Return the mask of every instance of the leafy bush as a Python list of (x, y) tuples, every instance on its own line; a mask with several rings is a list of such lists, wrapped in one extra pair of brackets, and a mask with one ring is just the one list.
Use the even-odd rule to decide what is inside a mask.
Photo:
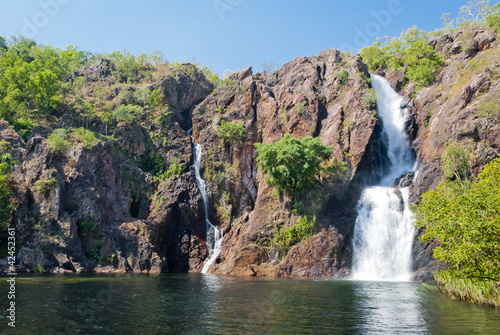
[(80, 223), (80, 225), (81, 233), (82, 237), (86, 237), (96, 233), (98, 232), (98, 229), (96, 224), (95, 219), (92, 215), (88, 214), (85, 220)]
[(148, 88), (140, 87), (142, 88), (138, 88), (134, 93), (133, 91), (133, 99), (136, 104), (144, 107), (145, 106), (148, 104), (149, 98), (151, 94), (151, 92)]
[(450, 143), (446, 148), (441, 158), (442, 160), (442, 169), (446, 178), (450, 179), (454, 178), (461, 183), (468, 178), (469, 168), (470, 170), (469, 162), (472, 151), (472, 148), (469, 146), (460, 146), (455, 143)]
[(84, 148), (86, 149), (90, 149), (95, 146), (97, 140), (96, 139), (95, 134), (91, 131), (87, 130), (82, 127), (81, 128), (73, 129), (72, 136), (84, 144)]
[(122, 104), (117, 107), (113, 112), (113, 116), (118, 119), (124, 120), (130, 122), (135, 122), (139, 120), (141, 115), (142, 109), (140, 106), (136, 105), (124, 105)]
[(65, 139), (66, 135), (62, 135), (64, 129), (62, 130), (56, 129), (48, 138), (49, 148), (48, 148), (50, 153), (57, 155), (64, 155), (70, 150), (72, 146), (70, 142)]
[(8, 151), (11, 146), (10, 142), (4, 140), (0, 140), (0, 155), (1, 155), (8, 152)]
[(227, 122), (225, 120), (221, 120), (220, 126), (217, 129), (217, 134), (224, 142), (228, 143), (232, 143), (241, 144), (245, 137), (245, 132), (244, 123), (242, 122), (237, 123)]
[(307, 137), (300, 139), (293, 138), (288, 134), (279, 141), (271, 143), (258, 143), (254, 144), (258, 152), (257, 163), (266, 176), (266, 181), (269, 186), (276, 186), (278, 190), (288, 195), (297, 195), (305, 189), (315, 184), (320, 174), (322, 162), (329, 159), (333, 151), (331, 146), (326, 147), (322, 145), (321, 139), (317, 138)]
[(444, 62), (440, 56), (436, 52), (433, 47), (420, 40), (411, 44), (411, 46), (407, 51), (404, 57), (404, 63), (408, 65), (408, 68), (406, 74), (407, 79), (415, 83), (418, 91), (422, 86), (427, 86), (436, 80), (435, 70), (444, 64)]
[(176, 158), (174, 158), (167, 171), (163, 171), (163, 160), (162, 163), (162, 169), (157, 173), (155, 177), (158, 179), (165, 180), (180, 176), (184, 170), (184, 168), (185, 168), (183, 163), (179, 164)]
[(15, 161), (13, 159), (12, 155), (9, 153), (5, 153), (0, 156), (0, 175), (9, 174), (12, 170), (14, 166)]
[(488, 136), (491, 125), (495, 123), (500, 123), (500, 97), (492, 97), (486, 101), (479, 104), (479, 116), (486, 118), (486, 124), (484, 128), (486, 138)]
[(437, 285), (441, 290), (457, 299), (462, 300), (469, 301), (473, 303), (487, 305), (499, 308), (500, 306), (500, 291), (498, 282), (489, 280), (482, 280), (474, 278), (469, 278), (465, 276), (458, 271), (448, 269), (446, 270), (442, 270), (434, 275), (435, 280)]
[(138, 78), (139, 70), (143, 69), (143, 65), (138, 61), (134, 55), (128, 52), (122, 53), (118, 51), (115, 51), (110, 54), (106, 56), (114, 63), (115, 67), (114, 75), (118, 81), (124, 83), (136, 81)]
[(100, 261), (103, 259), (102, 258), (100, 250), (101, 248), (104, 244), (104, 240), (101, 239), (101, 240), (96, 241), (90, 249), (85, 251), (84, 253), (86, 257), (90, 260), (95, 261)]
[(376, 92), (374, 89), (370, 89), (362, 98), (362, 100), (364, 107), (370, 110), (375, 110), (377, 106), (377, 97)]
[(374, 71), (378, 69), (385, 69), (390, 67), (397, 71), (403, 69), (407, 64), (406, 79), (415, 83), (417, 90), (434, 82), (436, 78), (435, 71), (444, 64), (443, 60), (427, 42), (427, 34), (422, 30), (421, 31), (414, 27), (402, 32), (400, 38), (394, 38), (383, 43), (379, 37), (371, 46), (363, 48), (360, 53), (364, 61), (368, 64), (370, 71)]
[(56, 184), (56, 182), (55, 178), (51, 177), (52, 178), (41, 178), (35, 182), (34, 183), (33, 185), (35, 190), (38, 194), (44, 194), (53, 190)]
[(493, 30), (498, 31), (500, 30), (500, 3), (497, 3), (491, 10), (488, 17), (486, 19), (487, 24), (493, 29)]
[(36, 273), (43, 273), (45, 271), (43, 267), (39, 264), (38, 264), (33, 268), (33, 272)]
[(334, 76), (335, 78), (336, 79), (340, 81), (338, 82), (342, 85), (346, 83), (349, 77), (349, 76), (348, 72), (344, 69), (343, 70), (336, 72)]
[[(452, 277), (470, 279), (481, 282), (500, 282), (500, 220), (500, 158), (485, 166), (477, 181), (464, 187), (452, 182), (441, 183), (435, 191), (430, 191), (422, 195), (422, 201), (414, 208), (416, 217), (415, 227), (425, 231), (420, 240), (425, 241), (439, 241), (440, 245), (434, 249), (434, 257), (447, 263), (454, 272)], [(455, 285), (448, 280), (451, 285)]]
[[(155, 110), (156, 109), (160, 108), (162, 105), (163, 99), (164, 97), (161, 91), (162, 90), (156, 89), (152, 91), (148, 98), (148, 103), (151, 109)], [(168, 111), (168, 106), (167, 109)]]
[(9, 185), (9, 180), (8, 176), (0, 175), (0, 231), (6, 230), (11, 220), (12, 214), (14, 207), (11, 202), (12, 191)]
[(298, 116), (301, 116), (303, 112), (307, 109), (308, 102), (307, 101), (303, 101), (299, 103), (298, 103), (295, 108), (295, 112), (296, 112)]
[(275, 228), (274, 235), (269, 244), (270, 247), (276, 247), (278, 250), (282, 258), (286, 255), (291, 247), (299, 243), (312, 236), (314, 229), (314, 220), (309, 216), (299, 217), (297, 224), (293, 226), (283, 229), (280, 226)]

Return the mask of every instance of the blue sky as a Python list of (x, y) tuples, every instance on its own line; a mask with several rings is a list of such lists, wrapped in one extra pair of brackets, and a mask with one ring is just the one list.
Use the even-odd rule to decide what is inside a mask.
[(278, 66), (300, 56), (311, 56), (329, 48), (356, 49), (372, 42), (376, 36), (397, 36), (401, 31), (414, 25), (428, 31), (441, 26), (440, 15), (447, 12), (456, 13), (468, 0), (307, 0), (141, 0), (24, 0), (20, 1), (0, 0), (0, 35), (20, 34), (33, 38), (40, 43), (62, 48), (70, 44), (76, 45), (81, 49), (100, 53), (118, 50), (136, 53), (161, 51), (169, 61), (195, 60), (222, 74), (225, 69), (240, 70), (248, 66), (254, 66), (254, 71), (260, 71), (264, 62), (275, 62)]

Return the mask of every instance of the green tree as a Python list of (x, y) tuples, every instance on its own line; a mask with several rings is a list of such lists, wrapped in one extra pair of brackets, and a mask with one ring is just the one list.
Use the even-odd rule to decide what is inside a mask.
[(460, 146), (454, 142), (449, 144), (448, 144), (441, 158), (442, 162), (442, 169), (446, 178), (450, 179), (454, 179), (458, 181), (463, 188), (464, 185), (464, 181), (468, 180), (468, 176), (470, 167), (469, 163), (472, 150), (471, 146)]
[(245, 138), (245, 132), (244, 123), (242, 122), (237, 123), (227, 122), (225, 120), (221, 120), (220, 126), (217, 129), (217, 133), (220, 138), (226, 143), (234, 143), (238, 145), (242, 143)]
[(463, 276), (480, 280), (487, 280), (500, 281), (500, 158), (485, 166), (476, 183), (472, 183), (469, 187), (463, 188), (452, 182), (444, 182), (434, 191), (430, 191), (424, 194), (420, 203), (416, 206), (415, 213), (417, 219), (415, 223), (416, 227), (425, 231), (420, 240), (429, 242), (436, 240), (440, 242), (440, 246), (434, 248), (434, 256), (445, 262), (453, 269)]
[(417, 87), (417, 90), (424, 86), (427, 86), (436, 80), (435, 70), (445, 63), (442, 59), (430, 45), (421, 40), (412, 43), (410, 47), (407, 51), (404, 58), (404, 63), (408, 65), (408, 67), (406, 75), (407, 79), (415, 83)]
[(162, 107), (164, 97), (160, 89), (156, 89), (152, 91), (151, 92), (148, 98), (148, 103), (150, 108), (154, 110), (155, 110)]
[(11, 202), (12, 191), (9, 185), (9, 176), (0, 174), (0, 231), (7, 229), (11, 220), (12, 214), (14, 207)]
[(500, 31), (500, 3), (497, 3), (497, 4), (493, 6), (489, 14), (486, 19), (487, 24), (493, 29), (496, 31)]
[(474, 23), (481, 22), (483, 23), (491, 9), (491, 4), (490, 0), (469, 0), (465, 5), (461, 7), (456, 20), (456, 24), (462, 27), (467, 27)]
[(57, 129), (53, 131), (53, 132), (48, 138), (49, 148), (49, 152), (55, 155), (59, 155), (63, 156), (70, 150), (72, 146), (70, 142), (66, 140), (67, 134), (66, 130), (62, 129)]
[(296, 196), (305, 189), (314, 185), (320, 176), (321, 167), (322, 163), (329, 159), (333, 150), (331, 146), (323, 146), (320, 138), (306, 137), (302, 139), (293, 138), (288, 134), (279, 141), (271, 143), (258, 143), (254, 144), (257, 150), (258, 155), (257, 160), (258, 165), (266, 176), (265, 180), (269, 186), (276, 186), (279, 191), (291, 196)]

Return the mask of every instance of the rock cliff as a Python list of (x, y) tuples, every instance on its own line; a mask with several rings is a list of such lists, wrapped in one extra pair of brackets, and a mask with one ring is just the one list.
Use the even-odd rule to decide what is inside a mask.
[[(273, 73), (253, 73), (252, 68), (237, 72), (215, 87), (196, 66), (185, 64), (161, 74), (147, 85), (141, 83), (117, 85), (112, 75), (114, 64), (106, 59), (73, 74), (68, 81), (75, 82), (84, 77), (88, 87), (83, 99), (94, 103), (96, 93), (106, 89), (103, 100), (122, 103), (142, 89), (160, 90), (168, 109), (154, 112), (147, 109), (134, 121), (114, 120), (109, 124), (95, 118), (83, 121), (63, 109), (58, 118), (37, 129), (25, 142), (5, 121), (0, 121), (0, 140), (6, 142), (16, 164), (12, 182), (15, 210), (13, 224), (17, 230), (19, 250), (16, 259), (21, 270), (32, 271), (38, 266), (49, 272), (189, 272), (200, 272), (207, 255), (205, 213), (201, 196), (194, 179), (192, 146), (194, 141), (203, 147), (202, 174), (211, 189), (210, 221), (224, 229), (223, 249), (209, 272), (232, 275), (325, 278), (339, 278), (349, 275), (352, 252), (351, 238), (356, 217), (355, 207), (363, 188), (372, 182), (370, 172), (372, 161), (377, 159), (377, 141), (381, 128), (376, 112), (366, 101), (371, 89), (370, 76), (361, 56), (326, 49), (317, 56), (296, 58)], [(500, 121), (480, 111), (481, 104), (500, 97), (500, 48), (493, 33), (476, 28), (469, 31), (443, 35), (429, 43), (447, 62), (433, 84), (418, 91), (412, 83), (405, 82), (405, 70), (381, 72), (405, 98), (405, 106), (411, 112), (406, 126), (421, 167), (411, 187), (411, 200), (416, 202), (422, 193), (437, 186), (442, 176), (440, 156), (448, 143), (455, 141), (473, 146), (472, 172), (477, 174), (484, 165), (500, 155)], [(268, 143), (280, 140), (286, 134), (299, 138), (313, 135), (334, 148), (331, 159), (346, 162), (347, 172), (324, 179), (296, 200), (277, 194), (266, 183), (257, 165), (255, 143)], [(276, 230), (293, 226), (299, 219), (298, 206), (313, 211), (316, 224), (313, 236), (293, 246), (285, 254), (269, 244)], [(47, 139), (51, 129), (84, 125), (98, 135), (92, 145), (72, 136), (70, 151), (57, 153), (50, 150)], [(418, 280), (428, 280), (429, 271), (441, 266), (431, 258), (433, 246), (419, 243), (417, 231), (414, 244), (414, 269)], [(241, 123), (245, 129), (240, 141), (226, 141), (218, 135), (222, 122)], [(164, 166), (161, 179), (157, 177), (158, 165)]]

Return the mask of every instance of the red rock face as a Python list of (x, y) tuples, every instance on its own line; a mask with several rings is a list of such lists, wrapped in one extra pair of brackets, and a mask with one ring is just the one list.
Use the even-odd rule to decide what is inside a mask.
[[(193, 126), (193, 140), (203, 146), (202, 176), (211, 188), (210, 221), (224, 228), (222, 251), (209, 271), (229, 275), (325, 278), (340, 278), (349, 274), (352, 251), (350, 241), (356, 216), (355, 207), (371, 164), (371, 144), (380, 128), (374, 112), (364, 106), (363, 97), (369, 90), (369, 74), (359, 55), (352, 56), (335, 50), (327, 50), (314, 57), (296, 58), (274, 73), (253, 73), (251, 68), (231, 75), (225, 83), (216, 88), (194, 67), (185, 71), (173, 70), (150, 88), (161, 88), (171, 112), (166, 126), (153, 123), (145, 114), (137, 124), (122, 122), (111, 125), (116, 141), (101, 140), (92, 149), (85, 149), (81, 143), (73, 143), (70, 152), (62, 156), (51, 154), (44, 137), (35, 136), (26, 143), (4, 122), (0, 121), (0, 139), (9, 142), (9, 151), (19, 163), (14, 176), (16, 210), (14, 219), (22, 247), (17, 257), (27, 271), (39, 264), (53, 272), (110, 271), (159, 272), (200, 272), (207, 257), (205, 217), (202, 200), (190, 168), (193, 159), (190, 134), (186, 131)], [(382, 73), (404, 97), (411, 114), (407, 127), (422, 168), (411, 190), (411, 198), (414, 203), (423, 192), (436, 187), (441, 179), (440, 157), (447, 143), (455, 141), (473, 146), (472, 173), (478, 173), (482, 167), (500, 154), (500, 120), (480, 113), (481, 104), (500, 95), (500, 59), (499, 44), (490, 33), (475, 29), (470, 41), (464, 40), (460, 32), (429, 42), (447, 60), (435, 83), (416, 92), (414, 85), (405, 83), (405, 70)], [(255, 143), (279, 141), (286, 133), (294, 137), (316, 136), (333, 148), (332, 159), (347, 162), (347, 175), (322, 180), (298, 199), (276, 196), (257, 167)], [(278, 227), (288, 228), (296, 224), (300, 216), (293, 208), (298, 203), (315, 215), (315, 234), (281, 254), (269, 244)], [(428, 278), (428, 271), (440, 266), (432, 258), (432, 246), (414, 242), (414, 263), (420, 279)], [(91, 84), (113, 85), (112, 62), (102, 61), (74, 76), (84, 76)], [(167, 169), (175, 162), (182, 167), (176, 176), (156, 183), (147, 167), (152, 156), (162, 161)], [(217, 130), (222, 121), (244, 124), (244, 136), (241, 141), (225, 142), (219, 138)], [(55, 178), (52, 191), (40, 192), (35, 189), (35, 182), (44, 178)], [(96, 221), (96, 232), (84, 235), (82, 225), (89, 215)], [(162, 141), (150, 138), (153, 131), (157, 136), (166, 135)], [(345, 82), (339, 74), (344, 69), (349, 75)], [(96, 247), (103, 259), (93, 259)], [(104, 125), (96, 125), (94, 130), (103, 133)]]
[[(272, 74), (260, 73), (252, 76), (251, 68), (232, 75), (224, 86), (219, 88), (193, 111), (193, 131), (195, 140), (202, 145), (205, 154), (204, 167), (212, 173), (221, 170), (224, 174), (223, 183), (212, 179), (205, 173), (214, 193), (216, 212), (230, 211), (232, 219), (220, 220), (226, 231), (222, 251), (211, 271), (218, 273), (236, 275), (290, 276), (337, 277), (345, 263), (341, 257), (349, 258), (347, 236), (349, 229), (343, 229), (342, 225), (352, 226), (353, 222), (346, 223), (338, 217), (342, 211), (329, 211), (328, 201), (342, 202), (349, 189), (350, 182), (365, 154), (376, 123), (372, 113), (363, 106), (362, 97), (369, 89), (366, 79), (369, 75), (359, 57), (344, 55), (337, 51), (325, 51), (315, 57), (303, 57), (286, 64), (278, 71)], [(288, 133), (295, 137), (319, 136), (325, 145), (332, 145), (334, 152), (331, 158), (349, 162), (350, 168), (348, 179), (339, 183), (333, 194), (328, 194), (320, 206), (320, 212), (329, 213), (318, 219), (329, 231), (313, 237), (311, 241), (321, 240), (317, 243), (305, 242), (285, 255), (280, 255), (267, 247), (277, 225), (289, 226), (295, 223), (299, 216), (292, 214), (292, 203), (290, 199), (273, 197), (273, 191), (266, 184), (255, 163), (256, 153), (252, 143), (277, 141)], [(243, 122), (245, 127), (245, 138), (241, 146), (224, 144), (218, 137), (216, 130), (222, 118), (227, 122)], [(298, 272), (292, 271), (279, 260), (286, 256), (285, 264), (301, 263), (304, 268)], [(305, 265), (303, 256), (295, 251), (298, 247), (301, 253), (313, 253), (317, 259)], [(335, 74), (343, 69), (348, 70), (349, 78), (343, 85)], [(331, 257), (334, 248), (338, 259), (323, 266), (321, 259)], [(228, 193), (230, 197), (218, 201)]]
[[(386, 77), (395, 89), (405, 96), (415, 121), (415, 139), (413, 143), (420, 165), (420, 170), (417, 178), (411, 189), (411, 202), (417, 201), (421, 194), (431, 189), (435, 189), (442, 178), (441, 157), (448, 143), (456, 142), (460, 145), (470, 145), (474, 150), (470, 163), (472, 173), (476, 175), (481, 171), (482, 167), (500, 155), (500, 119), (488, 118), (481, 110), (480, 106), (487, 101), (500, 98), (500, 62), (499, 43), (493, 34), (477, 28), (464, 40), (465, 32), (446, 34), (428, 43), (441, 53), (446, 62), (435, 83), (416, 92), (412, 84), (403, 88), (404, 78), (404, 70), (396, 73), (388, 70)], [(421, 280), (429, 277), (429, 272), (443, 265), (432, 258), (432, 250), (437, 244), (430, 245), (421, 243), (414, 239), (414, 265), (417, 279)]]

